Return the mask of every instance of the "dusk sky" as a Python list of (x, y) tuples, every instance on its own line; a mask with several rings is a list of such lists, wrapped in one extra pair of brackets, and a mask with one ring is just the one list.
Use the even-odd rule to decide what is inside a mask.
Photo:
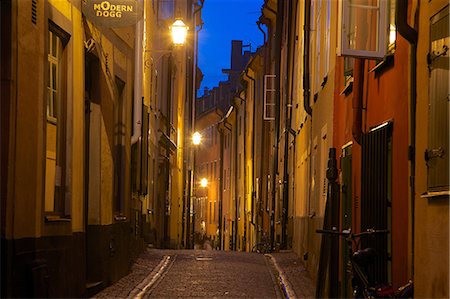
[(198, 63), (200, 68), (204, 75), (199, 95), (202, 95), (204, 87), (212, 88), (218, 85), (219, 81), (223, 81), (227, 79), (226, 75), (222, 73), (222, 69), (230, 68), (231, 40), (242, 40), (244, 45), (251, 44), (251, 50), (254, 51), (263, 44), (263, 36), (256, 23), (261, 14), (261, 7), (265, 0), (205, 0), (202, 15), (204, 25), (199, 34), (199, 42)]

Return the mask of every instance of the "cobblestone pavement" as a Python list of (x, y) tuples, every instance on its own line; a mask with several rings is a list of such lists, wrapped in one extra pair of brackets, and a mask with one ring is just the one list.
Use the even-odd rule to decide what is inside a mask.
[(290, 286), (294, 292), (296, 298), (315, 298), (315, 286), (308, 273), (302, 265), (302, 263), (298, 256), (294, 253), (290, 251), (284, 251), (286, 252), (272, 253), (271, 255), (275, 260), (279, 268), (284, 274), (287, 279)]
[(150, 291), (146, 297), (166, 297), (170, 298), (179, 297), (206, 297), (211, 298), (224, 297), (235, 298), (239, 297), (250, 298), (281, 298), (281, 293), (277, 292), (278, 288), (270, 267), (265, 256), (256, 254), (230, 252), (216, 251), (185, 251), (179, 253), (175, 258), (173, 264), (160, 282)]
[(108, 287), (95, 295), (93, 298), (127, 298), (128, 296), (135, 287), (144, 280), (159, 263), (164, 255), (162, 250), (151, 249), (147, 249), (135, 262), (131, 269), (130, 275), (129, 274), (118, 281), (114, 284)]
[(154, 298), (198, 297), (217, 298), (282, 298), (282, 293), (277, 283), (282, 275), (284, 280), (281, 284), (281, 289), (288, 289), (288, 296), (298, 298), (313, 298), (314, 287), (306, 272), (297, 256), (291, 252), (274, 253), (269, 256), (255, 253), (228, 252), (209, 250), (168, 250), (148, 249), (140, 257), (133, 266), (130, 274), (123, 278), (113, 285), (95, 295), (95, 298)]

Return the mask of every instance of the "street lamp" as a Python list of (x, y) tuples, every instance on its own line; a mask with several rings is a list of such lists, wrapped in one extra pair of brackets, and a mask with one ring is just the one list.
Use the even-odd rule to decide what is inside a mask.
[(172, 38), (174, 45), (182, 45), (185, 43), (187, 35), (188, 28), (185, 24), (181, 19), (177, 19), (172, 25), (170, 28), (171, 30)]
[(208, 184), (208, 180), (206, 178), (202, 178), (200, 182), (200, 186), (203, 188), (206, 188)]
[(192, 141), (194, 145), (199, 145), (201, 142), (202, 137), (200, 133), (199, 132), (195, 132), (192, 137)]

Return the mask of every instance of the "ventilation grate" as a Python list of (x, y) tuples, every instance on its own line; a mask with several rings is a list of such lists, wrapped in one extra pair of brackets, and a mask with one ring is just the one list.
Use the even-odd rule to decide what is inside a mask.
[(31, 16), (31, 20), (33, 24), (37, 24), (37, 0), (32, 0)]

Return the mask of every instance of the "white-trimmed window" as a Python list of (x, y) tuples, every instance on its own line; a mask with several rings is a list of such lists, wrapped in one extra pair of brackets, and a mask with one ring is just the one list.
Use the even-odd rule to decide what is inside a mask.
[(67, 33), (54, 23), (49, 21), (47, 37), (47, 74), (46, 133), (45, 204), (45, 212), (59, 216), (68, 216), (70, 213), (70, 207), (69, 200), (66, 196), (67, 175), (66, 171), (67, 157), (66, 130), (67, 100), (67, 54), (65, 49), (70, 37)]
[(264, 120), (275, 120), (275, 113), (276, 115), (275, 106), (276, 90), (275, 85), (276, 75), (264, 75), (264, 112), (263, 116)]
[(340, 3), (340, 13), (342, 13), (340, 20), (340, 29), (339, 51), (341, 55), (365, 58), (382, 58), (386, 55), (390, 38), (389, 25), (389, 16), (391, 8), (391, 2), (387, 0), (342, 0)]
[(52, 122), (57, 123), (58, 117), (58, 107), (60, 100), (61, 88), (60, 84), (61, 70), (60, 68), (62, 59), (62, 50), (63, 48), (61, 39), (54, 31), (50, 30), (48, 32), (48, 73), (47, 96), (47, 119)]

